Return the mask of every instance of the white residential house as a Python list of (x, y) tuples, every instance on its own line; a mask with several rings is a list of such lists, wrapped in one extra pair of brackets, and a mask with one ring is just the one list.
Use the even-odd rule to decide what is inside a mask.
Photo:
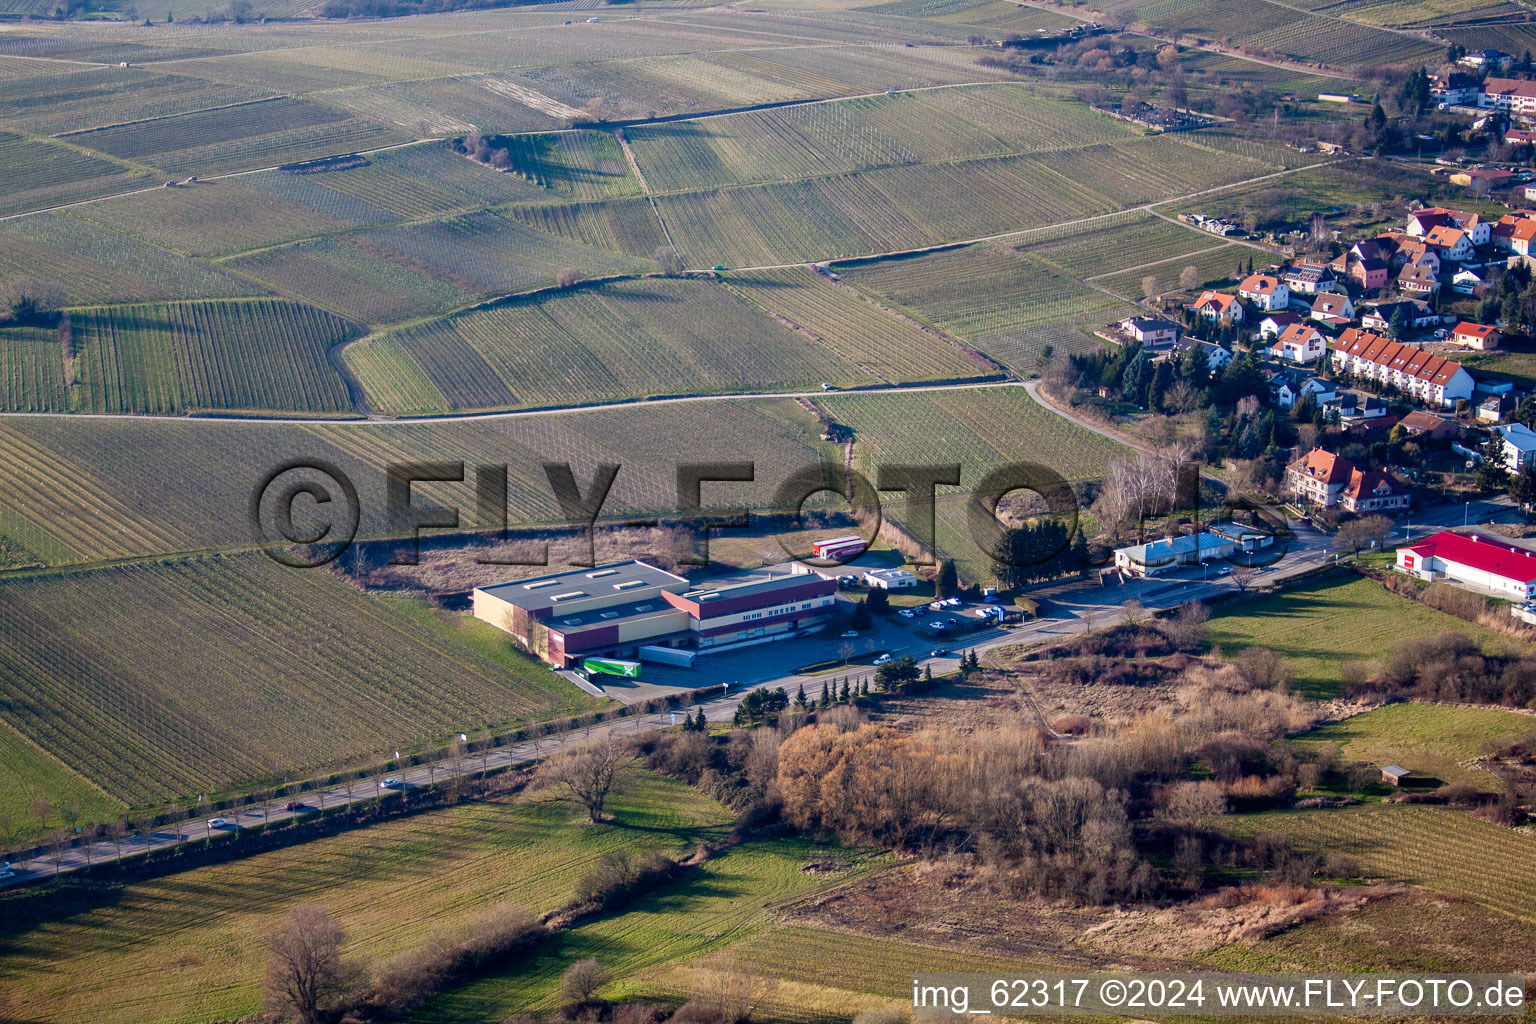
[(1503, 438), (1503, 465), (1508, 471), (1518, 473), (1525, 469), (1536, 455), (1536, 432), (1521, 423), (1498, 425), (1494, 428)]
[(1251, 302), (1258, 308), (1267, 311), (1283, 311), (1289, 307), (1289, 289), (1276, 275), (1264, 273), (1250, 275), (1240, 284), (1238, 290), (1238, 296)]
[(1349, 295), (1336, 293), (1320, 293), (1313, 302), (1310, 318), (1331, 325), (1347, 324), (1354, 319), (1355, 309)]
[(1209, 290), (1203, 292), (1190, 307), (1196, 312), (1209, 320), (1228, 323), (1241, 324), (1244, 318), (1244, 307), (1235, 295)]
[(1122, 333), (1149, 348), (1167, 347), (1176, 344), (1181, 334), (1181, 326), (1175, 322), (1159, 318), (1147, 317), (1133, 317), (1122, 321), (1118, 325)]
[(1521, 115), (1529, 115), (1536, 112), (1536, 81), (1517, 79), (1490, 77), (1483, 83), (1483, 90), (1479, 98), (1479, 107), (1502, 110)]
[(1441, 225), (1434, 228), (1424, 236), (1424, 244), (1435, 251), (1441, 259), (1456, 262), (1464, 262), (1473, 258), (1475, 254), (1472, 238), (1469, 234), (1458, 227), (1450, 225)]
[(1259, 321), (1258, 328), (1261, 337), (1273, 339), (1277, 337), (1290, 326), (1298, 322), (1300, 318), (1297, 314), (1289, 312), (1276, 312), (1267, 315)]
[(1276, 359), (1299, 364), (1313, 364), (1327, 349), (1326, 339), (1320, 331), (1310, 325), (1297, 323), (1286, 328), (1279, 336), (1271, 347), (1270, 352)]
[(1476, 382), (1460, 364), (1425, 351), (1358, 328), (1349, 328), (1329, 347), (1335, 370), (1373, 381), (1380, 385), (1390, 385), (1434, 407), (1454, 408), (1458, 400), (1470, 400)]
[(1478, 296), (1485, 290), (1487, 283), (1487, 271), (1468, 268), (1463, 268), (1452, 277), (1451, 290), (1459, 294)]
[(1233, 360), (1233, 354), (1230, 350), (1212, 342), (1204, 341), (1198, 343), (1206, 355), (1208, 365), (1213, 373), (1219, 372)]

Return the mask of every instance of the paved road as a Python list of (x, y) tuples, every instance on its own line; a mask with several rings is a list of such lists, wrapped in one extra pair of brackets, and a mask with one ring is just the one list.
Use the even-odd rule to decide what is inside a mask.
[[(916, 636), (917, 621), (895, 619), (880, 623), (871, 637), (878, 646), (899, 655), (907, 652), (939, 672), (952, 670), (954, 658), (928, 658), (927, 653), (935, 644), (982, 653), (989, 649), (1075, 633), (1121, 621), (1125, 602), (1134, 599), (1149, 609), (1163, 609), (1232, 593), (1238, 586), (1231, 576), (1214, 575), (1219, 569), (1192, 568), (1149, 579), (1069, 581), (1030, 589), (1027, 596), (1042, 603), (1044, 617), (1010, 629), (988, 629), (951, 641), (936, 641)], [(775, 645), (704, 657), (689, 678), (695, 686), (731, 680), (731, 694), (701, 703), (710, 722), (730, 721), (743, 697), (754, 688), (784, 686), (791, 694), (803, 683), (809, 696), (819, 695), (822, 681), (847, 674), (855, 679), (872, 676), (872, 668), (856, 666), (829, 674), (801, 675), (773, 667), (775, 658), (806, 664), (807, 648)], [(466, 776), (542, 758), (562, 749), (614, 735), (625, 736), (674, 723), (672, 714), (664, 713), (626, 717), (571, 734), (470, 755), (456, 766), (414, 767), (389, 773), (408, 789), (430, 785), (458, 771)], [(212, 829), (200, 820), (181, 824), (181, 832), (169, 828), (125, 840), (120, 855), (128, 857), (186, 842), (227, 841), (240, 826), (294, 818), (278, 800), (269, 814), (261, 805), (222, 813), (234, 823), (227, 829)], [(1421, 509), (1401, 525), (1393, 540), (1419, 538), (1435, 528), (1520, 519), (1518, 511), (1507, 497)], [(1338, 558), (1329, 537), (1308, 527), (1298, 529), (1279, 564), (1260, 573), (1259, 585), (1270, 586)], [(16, 863), (16, 876), (0, 886), (18, 884), (118, 858), (118, 851), (107, 843), (92, 850), (72, 849), (56, 863), (45, 853)], [(374, 799), (402, 799), (399, 789), (383, 789), (381, 775), (301, 796), (312, 807), (323, 812)]]

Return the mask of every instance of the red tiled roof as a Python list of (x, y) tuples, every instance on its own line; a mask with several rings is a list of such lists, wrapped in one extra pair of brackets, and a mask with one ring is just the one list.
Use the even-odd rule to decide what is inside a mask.
[(1437, 385), (1445, 385), (1461, 369), (1461, 365), (1412, 346), (1399, 343), (1359, 328), (1347, 328), (1331, 346), (1335, 350), (1356, 358), (1400, 371), (1409, 376)]
[(1430, 230), (1424, 237), (1424, 245), (1429, 246), (1452, 248), (1466, 235), (1460, 228), (1449, 225), (1439, 225)]
[(1239, 291), (1266, 295), (1273, 294), (1280, 283), (1278, 279), (1272, 276), (1261, 274), (1255, 274), (1248, 277), (1240, 284)]
[(1523, 98), (1536, 98), (1536, 81), (1506, 78), (1490, 77), (1484, 83), (1484, 92), (1490, 95), (1511, 95)]
[(1194, 304), (1194, 308), (1201, 309), (1209, 305), (1214, 307), (1220, 312), (1225, 312), (1236, 300), (1236, 296), (1213, 291), (1207, 291), (1202, 293)]
[(1486, 572), (1510, 580), (1523, 583), (1536, 582), (1536, 557), (1524, 549), (1486, 538), (1475, 540), (1465, 535), (1444, 531), (1406, 549), (1424, 558), (1433, 557)]
[(1344, 496), (1357, 501), (1364, 497), (1374, 496), (1382, 484), (1386, 484), (1386, 493), (1390, 495), (1400, 494), (1404, 486), (1390, 475), (1379, 471), (1364, 471), (1353, 469), (1348, 483), (1342, 492)]
[(1336, 454), (1320, 448), (1314, 448), (1293, 466), (1310, 479), (1318, 479), (1329, 485), (1348, 481), (1352, 472), (1358, 472), (1349, 461)]
[(1291, 343), (1302, 345), (1308, 344), (1310, 336), (1316, 335), (1320, 336), (1320, 332), (1310, 326), (1300, 323), (1296, 323), (1286, 327), (1276, 340), (1276, 346)]
[(1497, 329), (1493, 327), (1464, 321), (1457, 324), (1453, 331), (1453, 335), (1463, 335), (1481, 339), (1485, 339)]

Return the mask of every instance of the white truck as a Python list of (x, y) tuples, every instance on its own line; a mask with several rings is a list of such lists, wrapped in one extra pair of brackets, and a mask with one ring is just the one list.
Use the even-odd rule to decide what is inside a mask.
[(637, 655), (641, 661), (691, 669), (697, 654), (691, 651), (657, 645), (644, 645), (637, 648)]

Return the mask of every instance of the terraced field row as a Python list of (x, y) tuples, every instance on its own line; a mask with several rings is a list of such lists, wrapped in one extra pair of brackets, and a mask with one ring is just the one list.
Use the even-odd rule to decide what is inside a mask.
[(1403, 881), (1439, 892), (1460, 893), (1489, 908), (1525, 921), (1536, 920), (1536, 844), (1528, 836), (1475, 819), (1464, 812), (1443, 807), (1380, 804), (1338, 809), (1258, 814), (1234, 819), (1239, 829), (1246, 833), (1264, 832), (1279, 835), (1303, 850), (1334, 851), (1353, 857), (1370, 875)]
[(148, 184), (148, 176), (119, 162), (85, 154), (68, 146), (28, 139), (13, 133), (0, 131), (0, 213), (19, 212), (128, 190)]
[(654, 210), (645, 198), (636, 198), (584, 203), (523, 205), (511, 207), (502, 212), (505, 217), (529, 228), (580, 244), (644, 259), (652, 258), (658, 246), (665, 245), (667, 241)]
[(0, 278), (25, 275), (62, 283), (68, 304), (78, 306), (161, 299), (230, 297), (263, 294), (263, 288), (213, 268), (148, 245), (122, 233), (63, 214), (34, 214), (0, 223)]
[[(0, 441), (9, 455), (0, 468), (0, 535), (45, 563), (56, 564), (251, 544), (244, 514), (253, 488), (273, 466), (301, 456), (328, 460), (353, 477), (362, 503), (361, 537), (386, 536), (385, 464), (444, 460), (509, 465), (509, 504), (514, 522), (559, 522), (564, 518), (551, 493), (542, 463), (569, 461), (583, 480), (600, 461), (623, 465), (603, 513), (616, 518), (668, 513), (676, 507), (676, 466), (681, 438), (692, 461), (755, 460), (759, 483), (710, 485), (711, 500), (726, 506), (766, 507), (780, 480), (836, 451), (818, 440), (819, 426), (797, 403), (787, 399), (626, 407), (522, 418), (406, 425), (353, 423), (309, 426), (200, 420), (86, 419), (10, 419), (0, 422)], [(471, 483), (439, 490), (463, 510), (466, 529), (472, 525), (475, 494)]]
[(1095, 279), (1095, 284), (1135, 302), (1145, 297), (1143, 286), (1147, 277), (1154, 277), (1157, 293), (1174, 291), (1182, 287), (1180, 282), (1185, 267), (1195, 266), (1199, 288), (1230, 277), (1240, 281), (1242, 276), (1236, 269), (1247, 260), (1255, 256), (1256, 250), (1242, 244), (1228, 244), (1173, 258), (1114, 275)]
[(570, 242), (529, 229), (495, 213), (485, 212), (407, 226), (383, 228), (324, 237), (229, 259), (225, 265), (269, 284), (274, 288), (367, 324), (390, 324), (468, 304), (475, 299), (552, 284), (559, 269), (573, 266), (589, 276), (649, 270), (653, 263)]
[(1439, 49), (1425, 39), (1332, 18), (1298, 12), (1294, 7), (1264, 0), (1234, 8), (1215, 0), (1160, 0), (1137, 9), (1137, 17), (1155, 29), (1210, 37), (1218, 35), (1239, 47), (1270, 49), (1288, 57), (1345, 67), (1370, 67), (1379, 65), (1433, 60)]
[(944, 340), (868, 302), (851, 289), (835, 284), (805, 267), (729, 275), (728, 283), (765, 309), (811, 333), (872, 376), (889, 382), (899, 382), (968, 377), (988, 373), (992, 368), (962, 352)]
[[(0, 684), (7, 721), (117, 796), (136, 805), (357, 759), (400, 745), (506, 722), (586, 701), (573, 687), (494, 640), (490, 626), (452, 622), (438, 613), (409, 614), (321, 573), (295, 573), (258, 554), (60, 573), (6, 582), (0, 608), (0, 644), (8, 670)], [(165, 671), (168, 652), (193, 652), (172, 674)]]
[(881, 261), (850, 267), (842, 273), (848, 282), (923, 321), (966, 338), (978, 348), (1022, 373), (1032, 373), (1043, 343), (1035, 342), (1032, 332), (1052, 324), (1096, 318), (1105, 319), (1123, 309), (1125, 305), (1049, 268), (1048, 264), (988, 243), (930, 255)]
[[(876, 380), (843, 354), (779, 324), (721, 286), (701, 281), (649, 279), (590, 288), (533, 301), (522, 301), (433, 321), (353, 345), (343, 355), (367, 391), (372, 408), (391, 413), (416, 414), (597, 402), (654, 395), (811, 388), (826, 380), (841, 386), (871, 383)], [(435, 408), (400, 407), (395, 404), (413, 391), (425, 395), (441, 393), (447, 405)], [(381, 359), (392, 377), (375, 389), (367, 374)], [(414, 362), (430, 383), (429, 389), (412, 384), (407, 362)], [(377, 347), (396, 354), (367, 355)]]
[(1149, 213), (1140, 213), (1136, 218), (1119, 225), (1094, 225), (1076, 234), (1056, 240), (1015, 244), (1010, 246), (1075, 277), (1102, 275), (1123, 268), (1220, 246), (1223, 242), (1213, 236), (1184, 227)]

